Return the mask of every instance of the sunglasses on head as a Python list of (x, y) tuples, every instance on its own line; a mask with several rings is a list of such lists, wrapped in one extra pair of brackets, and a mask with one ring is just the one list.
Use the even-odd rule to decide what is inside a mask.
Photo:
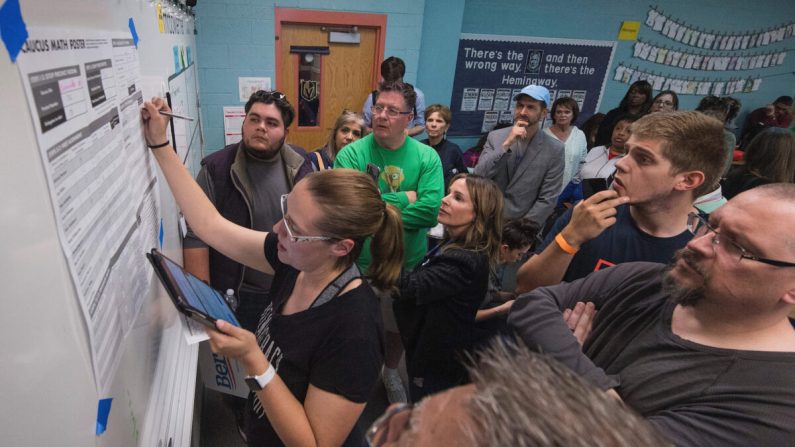
[(281, 92), (273, 90), (274, 91), (270, 91), (258, 90), (254, 95), (263, 97), (265, 99), (269, 99), (271, 98), (275, 100), (282, 101), (286, 99), (286, 95)]

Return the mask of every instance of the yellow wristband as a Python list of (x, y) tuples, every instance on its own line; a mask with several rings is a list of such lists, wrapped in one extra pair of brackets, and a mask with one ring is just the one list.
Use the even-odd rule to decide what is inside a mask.
[(579, 249), (574, 247), (570, 245), (560, 233), (558, 233), (555, 238), (555, 241), (560, 248), (565, 252), (571, 255), (576, 254)]

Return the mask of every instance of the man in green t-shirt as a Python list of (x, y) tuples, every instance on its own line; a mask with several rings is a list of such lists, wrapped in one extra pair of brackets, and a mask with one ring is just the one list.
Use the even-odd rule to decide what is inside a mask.
[[(416, 96), (414, 89), (408, 83), (380, 83), (376, 101), (372, 108), (372, 133), (344, 148), (335, 158), (335, 168), (348, 168), (366, 172), (369, 163), (380, 168), (378, 183), (384, 201), (400, 208), (404, 230), (404, 247), (405, 251), (404, 268), (411, 269), (423, 258), (427, 248), (426, 233), (427, 229), (436, 225), (438, 213), (444, 189), (441, 161), (434, 149), (407, 136), (407, 126), (412, 122)], [(407, 400), (396, 369), (403, 351), (391, 306), (391, 299), (382, 298), (387, 343), (384, 376), (385, 385), (391, 402)], [(365, 272), (372, 260), (368, 243), (358, 261), (360, 268)]]

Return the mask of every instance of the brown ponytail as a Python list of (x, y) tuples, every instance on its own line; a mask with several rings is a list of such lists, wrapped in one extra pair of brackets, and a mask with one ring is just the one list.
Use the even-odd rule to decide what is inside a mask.
[(396, 283), (403, 260), (403, 238), (402, 223), (399, 212), (396, 208), (383, 202), (377, 186), (371, 177), (361, 172), (350, 169), (334, 169), (312, 173), (303, 179), (324, 217), (315, 224), (322, 233), (340, 238), (353, 240), (355, 244), (352, 250), (338, 261), (340, 267), (346, 268), (356, 261), (362, 250), (364, 242), (368, 237), (373, 237), (371, 248), (373, 262), (366, 273), (377, 288), (388, 289)]
[(382, 224), (372, 238), (371, 247), (372, 262), (367, 273), (373, 284), (380, 289), (386, 290), (396, 285), (401, 270), (404, 252), (402, 222), (399, 209), (390, 204), (386, 204)]

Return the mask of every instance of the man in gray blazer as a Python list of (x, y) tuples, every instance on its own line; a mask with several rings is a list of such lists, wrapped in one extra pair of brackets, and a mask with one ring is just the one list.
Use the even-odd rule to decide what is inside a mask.
[(525, 217), (542, 227), (554, 208), (559, 192), (564, 166), (564, 146), (560, 142), (540, 131), (540, 121), (546, 116), (550, 98), (549, 91), (542, 86), (530, 85), (521, 90), (515, 97), (514, 126), (490, 132), (488, 138), (475, 169), (475, 173), (489, 178), (495, 181), (503, 192), (505, 197), (504, 218), (511, 219)]

